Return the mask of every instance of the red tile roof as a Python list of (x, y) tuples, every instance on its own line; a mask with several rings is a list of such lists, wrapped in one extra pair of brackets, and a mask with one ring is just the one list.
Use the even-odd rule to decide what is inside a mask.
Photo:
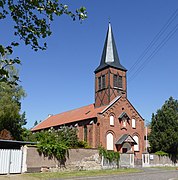
[(83, 120), (92, 118), (97, 117), (97, 114), (103, 110), (107, 106), (104, 106), (97, 108), (94, 107), (94, 104), (89, 104), (91, 105), (81, 107), (81, 108), (76, 109), (65, 112), (55, 115), (53, 115), (49, 117), (33, 128), (32, 127), (31, 131), (36, 131), (48, 128), (65, 124), (69, 123)]

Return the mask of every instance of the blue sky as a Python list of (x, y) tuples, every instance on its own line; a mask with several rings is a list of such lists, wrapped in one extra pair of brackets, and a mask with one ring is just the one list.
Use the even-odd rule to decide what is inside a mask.
[[(178, 17), (175, 18), (163, 35), (136, 67), (131, 73), (129, 70), (141, 55), (155, 36), (161, 29), (178, 7), (178, 0), (172, 0), (103, 0), (77, 0), (75, 1), (62, 1), (69, 5), (73, 10), (82, 5), (86, 7), (88, 12), (88, 19), (81, 24), (77, 21), (73, 22), (70, 18), (65, 15), (55, 19), (52, 25), (53, 35), (46, 39), (48, 44), (48, 49), (44, 51), (35, 52), (28, 47), (22, 45), (16, 49), (14, 55), (19, 56), (22, 61), (22, 66), (19, 67), (21, 83), (27, 94), (26, 98), (22, 100), (22, 111), (26, 111), (27, 123), (27, 127), (31, 128), (35, 121), (44, 120), (48, 114), (58, 114), (58, 113), (90, 104), (94, 102), (94, 70), (99, 65), (108, 26), (108, 19), (110, 18), (111, 23), (121, 64), (125, 66), (128, 70), (127, 74), (128, 80), (128, 98), (145, 120), (151, 120), (151, 114), (156, 112), (171, 95), (178, 100), (178, 95), (177, 91), (178, 87), (178, 33), (177, 31), (171, 39), (162, 47), (152, 59), (147, 59), (161, 42), (176, 25), (178, 21)], [(7, 44), (13, 40), (12, 25), (11, 21), (5, 21), (0, 25), (1, 31), (0, 38), (2, 43)], [(143, 69), (133, 79), (133, 75), (146, 59), (150, 62), (145, 64)]]

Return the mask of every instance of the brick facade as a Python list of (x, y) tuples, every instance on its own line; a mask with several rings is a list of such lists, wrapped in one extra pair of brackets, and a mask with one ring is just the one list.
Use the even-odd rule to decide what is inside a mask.
[[(136, 135), (137, 136), (139, 140), (138, 145), (139, 145), (139, 149), (138, 151), (134, 151), (134, 147), (132, 144), (132, 150), (135, 154), (135, 157), (139, 159), (141, 158), (141, 155), (144, 150), (144, 122), (142, 118), (139, 114), (127, 99), (126, 97), (122, 97), (117, 101), (110, 107), (103, 112), (98, 114), (96, 123), (91, 124), (87, 123), (87, 141), (90, 146), (94, 148), (96, 148), (101, 145), (106, 148), (107, 148), (107, 142), (106, 137), (108, 133), (112, 133), (114, 138), (113, 141), (114, 150), (117, 151), (122, 152), (122, 144), (120, 147), (116, 145), (115, 144), (120, 137), (124, 134), (128, 134), (132, 137)], [(129, 119), (126, 123), (126, 127), (123, 127), (122, 120), (117, 119), (123, 112), (127, 113), (129, 117)], [(81, 121), (79, 128), (78, 126), (79, 132), (79, 138), (84, 141), (84, 129), (82, 125), (84, 125), (86, 121)], [(110, 125), (110, 115), (114, 116), (114, 125)], [(132, 127), (132, 119), (135, 119), (135, 128)]]
[[(108, 105), (113, 99), (120, 95), (128, 96), (127, 95), (126, 76), (126, 72), (119, 69), (112, 68), (109, 68), (105, 69), (96, 73), (95, 76), (95, 107), (99, 107), (104, 105)], [(123, 77), (122, 78), (122, 86), (124, 87), (120, 88), (114, 87), (113, 81), (114, 83), (113, 76), (116, 75)], [(99, 89), (98, 84), (99, 84), (98, 81), (99, 77), (103, 77), (101, 76), (105, 76), (105, 88)]]
[[(100, 138), (101, 136), (100, 141), (103, 146), (106, 147), (106, 136), (110, 131), (113, 135), (114, 139), (114, 143), (124, 134), (128, 134), (132, 136), (133, 137), (134, 135), (138, 136), (139, 140), (139, 151), (135, 151), (135, 155), (139, 157), (137, 158), (141, 158), (141, 155), (144, 150), (144, 122), (142, 118), (130, 103), (125, 97), (122, 97), (107, 110), (101, 115), (99, 116), (98, 121), (99, 121), (101, 125), (100, 127), (101, 129)], [(127, 126), (123, 127), (122, 121), (118, 119), (119, 115), (123, 112), (126, 112), (130, 118), (129, 119), (126, 123), (126, 125)], [(110, 123), (109, 119), (111, 115), (114, 116), (114, 125), (110, 125)], [(114, 145), (114, 149), (115, 151), (118, 150), (121, 152), (122, 152), (122, 148), (120, 148)], [(132, 128), (132, 119), (135, 119), (136, 123), (134, 124), (136, 124), (135, 128)], [(133, 145), (132, 147), (132, 151), (134, 151)]]

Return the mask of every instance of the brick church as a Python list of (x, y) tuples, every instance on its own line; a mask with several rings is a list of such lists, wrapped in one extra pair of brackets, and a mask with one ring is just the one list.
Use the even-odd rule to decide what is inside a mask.
[(92, 148), (97, 148), (100, 144), (108, 150), (118, 151), (122, 153), (133, 152), (136, 158), (141, 159), (141, 155), (144, 150), (144, 120), (127, 98), (127, 83), (126, 76), (127, 70), (120, 62), (111, 26), (110, 22), (108, 28), (108, 29), (104, 46), (100, 63), (94, 72), (95, 72), (95, 100), (94, 104), (87, 105), (76, 109), (50, 116), (32, 129), (32, 132), (36, 132), (42, 130), (48, 129), (52, 127), (57, 130), (62, 125), (76, 127), (78, 130), (78, 135), (79, 139), (87, 142)]

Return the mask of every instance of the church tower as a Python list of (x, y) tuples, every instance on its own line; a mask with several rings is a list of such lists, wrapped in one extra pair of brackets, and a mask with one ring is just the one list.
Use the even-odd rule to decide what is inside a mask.
[(95, 107), (99, 107), (104, 105), (108, 105), (114, 98), (120, 95), (125, 96), (127, 96), (126, 72), (127, 71), (125, 67), (120, 64), (119, 56), (118, 55), (116, 45), (115, 43), (113, 34), (111, 24), (109, 23), (108, 29), (104, 46), (101, 59), (100, 64), (96, 69), (94, 72), (95, 72)]

